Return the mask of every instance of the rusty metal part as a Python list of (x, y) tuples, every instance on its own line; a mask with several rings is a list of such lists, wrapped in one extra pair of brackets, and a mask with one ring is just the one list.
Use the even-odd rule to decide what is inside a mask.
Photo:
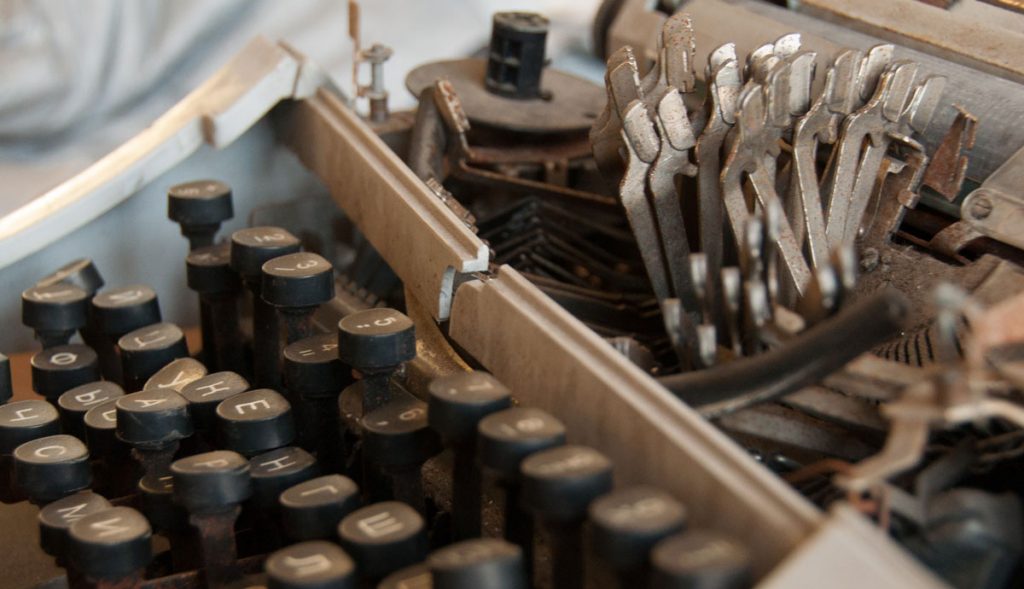
[(974, 148), (978, 119), (962, 107), (957, 106), (958, 113), (947, 133), (932, 155), (922, 181), (923, 185), (933, 189), (948, 201), (952, 202), (958, 197), (966, 175), (968, 164), (968, 156), (964, 153)]
[(602, 109), (603, 95), (599, 87), (578, 77), (549, 68), (544, 71), (542, 84), (544, 92), (550, 95), (549, 99), (540, 98), (525, 100), (501, 97), (486, 90), (483, 83), (487, 61), (479, 58), (428, 63), (415, 68), (406, 76), (406, 86), (414, 96), (419, 96), (424, 89), (433, 86), (437, 80), (447, 79), (461, 98), (470, 120), (477, 124), (528, 133), (542, 133), (584, 131), (590, 127)]
[(189, 522), (197, 529), (203, 556), (203, 577), (209, 589), (219, 589), (228, 587), (241, 579), (242, 570), (238, 563), (235, 540), (235, 523), (242, 508), (236, 505), (225, 511), (214, 513), (192, 513)]

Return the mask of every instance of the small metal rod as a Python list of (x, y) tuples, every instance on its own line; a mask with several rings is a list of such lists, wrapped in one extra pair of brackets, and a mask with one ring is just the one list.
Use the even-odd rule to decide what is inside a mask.
[(419, 463), (408, 465), (381, 467), (381, 471), (389, 480), (391, 491), (391, 497), (395, 500), (408, 504), (422, 515), (426, 514), (426, 505), (421, 470), (423, 465)]
[[(244, 353), (238, 315), (238, 298), (236, 293), (201, 294), (201, 300), (209, 310), (210, 316), (209, 323), (213, 354), (207, 358), (212, 360), (211, 371), (232, 371), (240, 374), (245, 373)], [(204, 332), (204, 347), (206, 341)]]
[(518, 481), (503, 481), (498, 484), (504, 491), (504, 535), (505, 539), (517, 545), (522, 549), (523, 561), (527, 579), (533, 579), (534, 560), (533, 556), (534, 550), (534, 525), (533, 518), (522, 509), (520, 499), (522, 487)]
[(158, 447), (136, 447), (132, 449), (131, 453), (133, 457), (142, 467), (144, 477), (160, 478), (168, 475), (170, 471), (170, 465), (180, 445), (180, 441), (174, 440)]
[(301, 308), (278, 308), (285, 323), (285, 328), (286, 340), (282, 345), (286, 345), (311, 336), (315, 335), (317, 331), (312, 319), (317, 307), (305, 307)]
[(253, 372), (256, 387), (269, 388), (276, 390), (280, 388), (280, 329), (276, 309), (261, 298), (258, 282), (254, 285), (249, 286), (252, 293), (253, 317)]
[(584, 554), (582, 536), (582, 521), (547, 521), (543, 523), (548, 540), (548, 545), (551, 555), (552, 586), (561, 589), (581, 589), (585, 588), (584, 569)]
[(480, 536), (481, 528), (482, 482), (481, 471), (477, 462), (477, 445), (475, 435), (453, 446), (453, 511), (453, 525), (456, 539), (468, 539)]
[(237, 557), (234, 527), (241, 510), (241, 506), (235, 505), (226, 510), (209, 513), (191, 513), (189, 521), (198, 532), (206, 585), (211, 589), (225, 588), (242, 578), (242, 574)]

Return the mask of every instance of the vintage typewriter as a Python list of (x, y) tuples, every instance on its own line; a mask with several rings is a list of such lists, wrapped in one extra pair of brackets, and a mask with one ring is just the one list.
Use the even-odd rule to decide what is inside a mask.
[[(288, 46), (258, 39), (155, 124), (77, 177), (0, 220), (0, 258), (12, 296), (4, 308), (36, 336), (33, 351), (12, 349), (0, 365), (0, 488), (4, 587), (176, 589), (488, 588), (1008, 587), (1021, 585), (1024, 391), (1024, 197), (1024, 16), (1014, 1), (804, 0), (788, 8), (759, 0), (606, 1), (594, 19), (595, 46), (607, 65), (604, 88), (545, 65), (546, 19), (538, 13), (498, 12), (484, 55), (421, 65), (405, 78), (419, 105), (413, 112), (391, 112), (381, 75), (392, 50), (377, 44), (358, 53), (372, 78), (349, 99), (315, 65)], [(224, 174), (170, 181), (179, 162), (211, 148), (226, 149), (250, 129), (269, 135), (307, 170), (311, 197), (249, 215), (250, 227), (221, 231), (247, 197)], [(183, 240), (154, 244), (176, 281), (173, 293), (132, 281), (108, 285), (102, 260), (130, 258), (130, 241), (112, 257), (102, 214), (158, 193), (133, 212), (179, 225)], [(189, 300), (189, 313), (160, 310), (170, 298)]]

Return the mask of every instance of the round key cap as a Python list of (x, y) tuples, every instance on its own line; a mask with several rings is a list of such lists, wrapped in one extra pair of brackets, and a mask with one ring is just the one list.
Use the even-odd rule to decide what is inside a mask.
[(91, 302), (91, 312), (99, 329), (104, 333), (113, 336), (119, 336), (144, 326), (155, 324), (162, 320), (157, 295), (150, 287), (143, 285), (130, 285), (122, 287), (108, 289), (95, 295)]
[(402, 399), (395, 401), (365, 415), (362, 419), (364, 456), (373, 464), (385, 467), (397, 467), (421, 464), (434, 455), (440, 452), (440, 441), (436, 433), (428, 427), (426, 405), (419, 401)]
[(199, 248), (190, 252), (186, 259), (186, 275), (188, 288), (202, 294), (210, 294), (235, 292), (240, 289), (241, 283), (238, 273), (231, 268), (231, 243), (225, 242), (216, 245)]
[(433, 585), (434, 589), (473, 589), (483, 587), (491, 589), (524, 589), (528, 586), (523, 565), (522, 551), (518, 546), (496, 538), (480, 538), (458, 542), (435, 551), (428, 557), (427, 562), (432, 574)]
[(227, 448), (249, 456), (288, 445), (295, 439), (295, 428), (292, 409), (288, 401), (280, 394), (270, 389), (257, 389), (232, 396), (219, 404), (215, 410), (224, 444)]
[(182, 505), (191, 513), (210, 513), (224, 510), (245, 501), (252, 495), (252, 486), (249, 461), (236, 452), (220, 450), (198, 454), (176, 460), (171, 466), (175, 501)]
[(17, 447), (14, 452), (15, 466), (15, 479), (18, 485), (35, 504), (43, 505), (89, 487), (92, 479), (89, 463), (89, 453), (84, 443), (72, 436), (61, 434), (41, 438), (24, 443)]
[(97, 354), (92, 348), (81, 344), (70, 344), (43, 349), (32, 356), (31, 363), (32, 386), (37, 393), (50, 399), (54, 400), (65, 392), (80, 385), (99, 380), (100, 374)]
[(265, 569), (268, 579), (268, 589), (354, 589), (357, 585), (355, 572), (356, 566), (352, 559), (337, 545), (324, 541), (306, 541), (277, 551), (270, 555), (265, 564)]
[(485, 372), (476, 371), (455, 374), (436, 379), (430, 383), (428, 390), (430, 394), (429, 405), (429, 425), (446, 439), (455, 441), (475, 436), (478, 423), (486, 416), (509, 407), (511, 402), (510, 391), (491, 375)]
[(612, 486), (612, 464), (603, 454), (587, 446), (567, 445), (546, 450), (533, 454), (523, 460), (520, 470), (523, 481), (523, 501), (525, 506), (543, 519), (557, 521), (575, 520), (584, 517), (591, 501), (610, 490)]
[(342, 475), (334, 474), (312, 479), (286, 489), (279, 497), (283, 526), (289, 537), (296, 540), (332, 539), (336, 533), (338, 523), (359, 506), (359, 489), (352, 480)]
[(174, 360), (188, 356), (187, 344), (183, 331), (174, 323), (157, 323), (134, 330), (119, 338), (117, 343), (120, 353), (126, 382), (143, 383), (162, 368)]
[(102, 496), (90, 491), (83, 491), (49, 503), (41, 508), (38, 516), (40, 535), (40, 545), (44, 552), (52, 556), (61, 558), (66, 556), (66, 551), (68, 532), (72, 523), (89, 515), (110, 509), (112, 504)]
[(116, 435), (117, 415), (116, 403), (119, 396), (105, 401), (93, 407), (87, 411), (83, 419), (86, 431), (86, 442), (93, 455), (102, 457), (125, 447)]
[(224, 400), (248, 390), (249, 384), (245, 378), (235, 372), (225, 371), (210, 374), (189, 383), (182, 388), (181, 394), (189, 403), (189, 409), (196, 429), (206, 431), (214, 430), (216, 422), (216, 408)]
[(31, 440), (59, 433), (59, 417), (56, 409), (50, 403), (40, 400), (26, 400), (0, 405), (0, 454), (9, 455), (13, 453), (16, 447)]
[(110, 381), (95, 381), (72, 388), (61, 395), (57, 401), (57, 406), (63, 431), (85, 440), (85, 432), (84, 417), (88, 411), (104, 402), (124, 395), (123, 389), (118, 385)]
[(314, 457), (303, 449), (296, 447), (284, 447), (254, 457), (249, 461), (253, 486), (253, 503), (261, 509), (276, 510), (279, 503), (279, 496), (286, 489), (315, 477), (319, 474), (319, 467)]
[(750, 555), (746, 548), (728, 536), (711, 530), (691, 530), (662, 540), (654, 548), (651, 554), (651, 562), (654, 569), (651, 586), (656, 589), (739, 589), (752, 586)]
[(85, 326), (88, 318), (88, 314), (90, 293), (74, 285), (58, 283), (46, 286), (34, 286), (22, 292), (22, 320), (23, 324), (37, 331), (54, 332), (73, 332)]
[(320, 334), (294, 342), (284, 349), (284, 381), (289, 390), (304, 396), (335, 396), (352, 381), (349, 376), (350, 371), (343, 365), (338, 357), (337, 334)]
[(275, 307), (290, 308), (314, 307), (331, 300), (334, 295), (334, 280), (333, 267), (330, 262), (317, 254), (306, 252), (300, 252), (271, 259), (262, 265), (262, 284), (261, 293), (264, 300)]
[(282, 228), (262, 226), (244, 229), (234, 232), (231, 237), (231, 267), (246, 280), (260, 280), (263, 264), (274, 258), (298, 252), (300, 247), (300, 242), (295, 236)]
[(69, 263), (37, 282), (36, 286), (51, 286), (57, 284), (69, 284), (77, 287), (92, 295), (104, 286), (104, 281), (90, 258), (80, 258)]
[(596, 554), (614, 570), (627, 570), (642, 566), (647, 562), (650, 551), (658, 541), (682, 530), (686, 522), (686, 509), (670, 495), (654, 487), (636, 486), (618, 490), (598, 498), (588, 507), (592, 542)]
[(566, 438), (565, 427), (560, 421), (544, 411), (528, 408), (511, 408), (489, 415), (481, 420), (477, 427), (481, 460), (483, 465), (496, 471), (499, 475), (508, 480), (518, 479), (520, 463), (528, 456), (536, 452), (564, 444)]
[(143, 386), (143, 390), (155, 389), (160, 390), (171, 390), (180, 393), (186, 385), (207, 375), (207, 368), (200, 362), (190, 357), (183, 357), (172, 361), (152, 375)]
[(399, 570), (387, 576), (377, 585), (377, 589), (431, 589), (433, 586), (432, 576), (430, 570), (425, 563), (420, 563)]
[(397, 310), (385, 308), (375, 308), (353, 313), (340, 320), (338, 326), (338, 347), (339, 357), (343, 363), (360, 371), (369, 372), (385, 369), (390, 369), (414, 358), (416, 354), (415, 327), (411, 319)]
[(399, 569), (421, 561), (426, 554), (426, 541), (425, 522), (418, 512), (406, 504), (394, 501), (371, 504), (347, 515), (337, 527), (342, 545), (353, 557), (358, 564), (361, 576), (371, 579), (377, 579)]
[(141, 513), (129, 507), (115, 507), (85, 516), (71, 525), (68, 538), (70, 556), (77, 569), (89, 577), (101, 579), (116, 579), (143, 570), (152, 558), (150, 542), (152, 534), (149, 523)]
[(9, 358), (5, 354), (0, 354), (0, 405), (7, 402), (13, 397), (13, 387), (11, 375), (11, 371)]
[(206, 230), (214, 233), (222, 222), (231, 219), (233, 215), (232, 190), (226, 183), (215, 180), (198, 180), (171, 186), (168, 191), (168, 218), (180, 224), (184, 235), (197, 231)]
[(172, 391), (149, 390), (127, 395), (118, 398), (114, 403), (117, 411), (116, 422), (116, 430), (118, 439), (135, 447), (148, 448), (161, 448), (169, 443), (189, 437), (194, 431), (188, 411), (188, 404), (182, 396)]

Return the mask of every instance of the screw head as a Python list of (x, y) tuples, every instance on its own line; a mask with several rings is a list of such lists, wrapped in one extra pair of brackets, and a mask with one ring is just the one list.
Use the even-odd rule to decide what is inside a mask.
[(981, 193), (976, 193), (969, 208), (969, 212), (972, 217), (979, 220), (987, 218), (992, 212), (993, 208), (993, 204), (987, 194)]

